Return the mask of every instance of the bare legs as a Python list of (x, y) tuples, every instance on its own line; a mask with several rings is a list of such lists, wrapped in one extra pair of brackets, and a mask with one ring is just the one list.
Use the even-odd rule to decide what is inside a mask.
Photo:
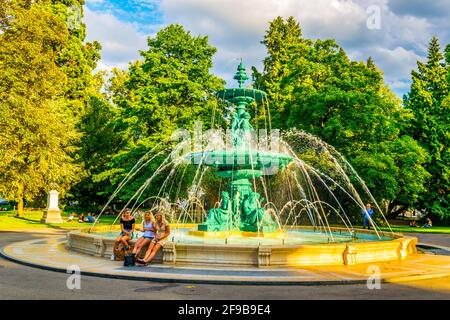
[(144, 238), (142, 237), (138, 239), (133, 249), (132, 253), (136, 255), (135, 256), (139, 255), (141, 249), (151, 242), (151, 239), (147, 238)]
[(162, 244), (156, 243), (152, 241), (150, 245), (149, 246), (148, 250), (147, 250), (143, 260), (146, 264), (150, 262), (155, 256), (161, 247), (161, 245)]
[(126, 235), (124, 236), (118, 236), (115, 241), (114, 248), (116, 250), (118, 250), (119, 245), (121, 242), (124, 247), (128, 247), (128, 241), (131, 240), (130, 236)]

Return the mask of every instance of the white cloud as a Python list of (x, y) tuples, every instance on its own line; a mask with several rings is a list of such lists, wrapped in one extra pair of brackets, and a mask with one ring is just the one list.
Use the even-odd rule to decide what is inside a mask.
[(264, 46), (260, 44), (269, 25), (269, 22), (278, 16), (288, 17), (293, 16), (299, 20), (305, 36), (315, 38), (337, 38), (343, 41), (359, 38), (360, 29), (365, 27), (366, 14), (365, 9), (350, 1), (326, 0), (311, 1), (307, 0), (270, 0), (266, 1), (250, 0), (217, 0), (213, 1), (191, 0), (163, 0), (160, 7), (164, 14), (166, 23), (180, 23), (195, 34), (208, 35), (211, 43), (219, 49), (215, 59), (215, 70), (219, 75), (224, 75), (228, 85), (233, 85), (232, 76), (238, 63), (238, 58), (242, 58), (247, 67), (254, 65), (260, 70), (266, 53)]
[(382, 61), (384, 68), (384, 72), (385, 76), (389, 79), (396, 79), (394, 78), (406, 79), (410, 77), (411, 70), (416, 68), (417, 64), (417, 60), (423, 59), (415, 53), (415, 52), (411, 50), (407, 50), (402, 47), (397, 47), (391, 50), (389, 49), (379, 47), (374, 50), (373, 55), (375, 61)]
[(129, 62), (140, 58), (138, 50), (142, 50), (146, 48), (147, 44), (147, 36), (138, 32), (136, 26), (130, 23), (123, 22), (113, 15), (109, 13), (100, 13), (92, 11), (85, 7), (85, 12), (84, 21), (87, 27), (87, 40), (90, 41), (96, 40), (100, 42), (103, 48), (101, 52), (102, 58), (101, 62), (98, 67), (100, 69), (105, 69), (109, 70), (115, 67), (125, 68)]
[[(374, 57), (376, 63), (385, 73), (386, 80), (397, 93), (405, 88), (406, 79), (410, 78), (410, 70), (416, 66), (416, 60), (424, 57), (429, 39), (434, 33), (440, 37), (443, 44), (450, 43), (450, 19), (445, 19), (441, 15), (434, 17), (428, 13), (420, 15), (420, 7), (417, 1), (413, 2), (418, 8), (406, 8), (407, 4), (406, 0), (396, 4), (393, 0), (214, 0), (135, 0), (152, 4), (159, 1), (159, 8), (163, 15), (163, 24), (179, 23), (196, 35), (208, 35), (210, 43), (218, 48), (214, 61), (214, 72), (227, 80), (229, 86), (234, 85), (233, 75), (240, 57), (248, 67), (253, 65), (260, 69), (266, 53), (264, 46), (260, 44), (271, 20), (278, 16), (286, 17), (293, 16), (299, 21), (305, 37), (314, 39), (334, 38), (347, 52), (352, 59), (365, 60), (370, 56)], [(139, 57), (137, 50), (146, 48), (146, 36), (140, 33), (142, 25), (122, 22), (111, 14), (86, 11), (89, 39), (97, 39), (104, 45), (102, 62), (105, 66), (122, 65)], [(369, 5), (378, 5), (381, 10), (381, 30), (369, 30), (365, 24), (369, 14), (366, 10)], [(88, 0), (88, 3), (108, 2), (112, 0)]]

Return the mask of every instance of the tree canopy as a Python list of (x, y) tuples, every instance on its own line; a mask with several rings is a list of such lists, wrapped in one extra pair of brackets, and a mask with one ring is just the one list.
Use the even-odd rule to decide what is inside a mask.
[[(83, 167), (75, 161), (80, 134), (77, 115), (82, 108), (75, 110), (74, 106), (83, 104), (86, 95), (85, 91), (90, 85), (91, 73), (99, 56), (97, 52), (99, 45), (83, 44), (84, 35), (76, 35), (69, 29), (63, 7), (69, 4), (62, 1), (11, 1), (1, 3), (0, 12), (0, 91), (0, 193), (18, 202), (18, 214), (23, 215), (23, 200), (33, 200), (51, 187), (56, 188), (65, 193), (78, 179)], [(81, 54), (71, 54), (79, 50)]]
[(428, 54), (426, 62), (417, 61), (418, 70), (412, 70), (412, 82), (410, 91), (404, 98), (405, 107), (412, 112), (413, 116), (409, 120), (409, 126), (406, 131), (427, 150), (428, 154), (425, 167), (431, 178), (427, 185), (427, 190), (421, 194), (421, 207), (436, 217), (446, 220), (450, 220), (450, 102), (449, 90), (450, 86), (450, 44), (446, 49), (445, 55), (441, 52), (438, 39), (434, 36), (429, 43)]
[[(92, 204), (104, 204), (124, 178), (136, 164), (144, 164), (141, 170), (119, 195), (118, 200), (128, 200), (145, 181), (160, 169), (163, 173), (149, 184), (143, 196), (172, 191), (172, 186), (161, 186), (168, 176), (182, 183), (182, 189), (186, 191), (196, 168), (184, 166), (170, 174), (165, 166), (171, 146), (170, 136), (178, 128), (192, 130), (194, 121), (202, 120), (204, 130), (214, 126), (223, 126), (226, 107), (216, 99), (215, 93), (224, 87), (224, 81), (212, 73), (213, 57), (217, 50), (205, 36), (195, 36), (178, 24), (168, 25), (148, 39), (148, 48), (142, 51), (140, 60), (130, 62), (126, 70), (101, 71), (94, 74), (102, 46), (97, 42), (86, 42), (86, 28), (82, 21), (84, 0), (8, 0), (0, 3), (0, 195), (19, 202), (19, 214), (23, 213), (23, 200), (42, 199), (48, 189), (54, 187), (71, 199)], [(261, 72), (253, 67), (253, 87), (267, 92), (269, 104), (265, 100), (261, 110), (254, 110), (256, 126), (270, 121), (273, 128), (290, 130), (285, 139), (292, 139), (300, 130), (316, 136), (335, 148), (363, 178), (376, 200), (383, 204), (389, 216), (394, 217), (408, 209), (420, 209), (444, 221), (450, 219), (450, 132), (450, 43), (442, 52), (437, 38), (433, 37), (429, 44), (427, 61), (418, 63), (418, 70), (413, 70), (411, 88), (402, 102), (384, 82), (383, 75), (372, 58), (354, 62), (334, 39), (306, 39), (298, 22), (292, 17), (285, 19), (278, 17), (270, 22), (262, 43), (268, 51)], [(326, 167), (330, 162), (310, 150), (305, 152), (295, 141), (290, 141), (305, 160)], [(205, 188), (216, 191), (218, 181), (211, 176)], [(218, 199), (206, 189), (209, 201), (213, 203)]]
[[(263, 42), (267, 48), (268, 56), (264, 61), (264, 73), (256, 77), (263, 89), (272, 92), (271, 108), (275, 114), (279, 113), (280, 127), (296, 127), (319, 137), (342, 153), (365, 181), (377, 200), (387, 202), (387, 211), (394, 216), (415, 204), (425, 189), (424, 184), (429, 175), (422, 166), (426, 158), (426, 151), (418, 145), (414, 139), (404, 133), (403, 129), (412, 116), (411, 112), (403, 108), (399, 99), (385, 86), (382, 75), (371, 58), (366, 62), (351, 61), (343, 49), (333, 39), (317, 40), (303, 39), (298, 25), (291, 17), (284, 22), (282, 18), (277, 18), (271, 24)], [(271, 81), (277, 82), (276, 86), (272, 85)], [(287, 33), (287, 42), (283, 41)]]
[[(215, 112), (221, 114), (221, 110), (215, 97), (215, 92), (223, 87), (224, 82), (211, 73), (212, 59), (216, 49), (209, 44), (207, 37), (194, 36), (180, 25), (170, 25), (148, 39), (148, 49), (141, 52), (142, 59), (130, 64), (128, 71), (114, 70), (114, 76), (110, 82), (109, 90), (112, 101), (117, 109), (117, 116), (114, 120), (114, 128), (122, 138), (123, 144), (118, 152), (112, 155), (105, 171), (100, 173), (93, 178), (97, 181), (110, 181), (112, 188), (118, 184), (140, 158), (154, 148), (158, 151), (167, 147), (172, 132), (178, 128), (192, 129), (195, 120), (202, 120), (206, 128), (211, 122), (211, 118)], [(138, 178), (134, 180), (122, 194), (122, 199), (128, 199), (161, 164), (168, 154), (166, 151), (159, 161), (154, 161), (149, 164)], [(157, 191), (152, 185), (148, 190)], [(107, 194), (111, 194), (112, 190), (106, 190)], [(153, 183), (158, 184), (158, 180)]]

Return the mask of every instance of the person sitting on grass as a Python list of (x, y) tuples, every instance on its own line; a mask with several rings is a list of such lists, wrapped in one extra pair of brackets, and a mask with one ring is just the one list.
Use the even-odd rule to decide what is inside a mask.
[(89, 211), (86, 221), (87, 220), (86, 222), (92, 223), (94, 220), (92, 215)]
[(70, 213), (67, 219), (67, 222), (72, 222), (74, 219), (74, 214), (72, 213)]
[[(134, 217), (131, 216), (131, 210), (127, 208), (128, 209), (125, 209), (120, 220), (120, 223), (121, 231), (120, 235), (116, 238), (114, 246), (114, 252), (118, 251), (119, 245), (121, 243), (122, 243), (124, 251), (129, 250), (128, 240), (129, 241), (133, 238), (135, 227), (135, 221)], [(113, 258), (115, 258), (114, 255), (113, 253)]]
[(417, 222), (416, 220), (412, 220), (409, 222), (409, 226), (412, 227), (418, 227)]
[(422, 227), (423, 228), (431, 228), (432, 226), (432, 222), (430, 218), (426, 218), (426, 222), (425, 223)]
[(143, 259), (137, 259), (137, 263), (144, 265), (148, 265), (156, 255), (160, 248), (164, 246), (164, 244), (168, 241), (168, 237), (170, 234), (170, 227), (168, 223), (164, 218), (161, 212), (158, 211), (155, 216), (156, 220), (155, 225), (156, 232), (155, 237), (151, 242), (149, 246)]
[(150, 244), (150, 242), (154, 239), (155, 235), (155, 219), (151, 211), (149, 211), (145, 213), (144, 218), (140, 227), (140, 231), (144, 233), (143, 234), (137, 241), (133, 249), (132, 253), (134, 257), (139, 256), (139, 252), (140, 253), (142, 248)]
[(84, 223), (85, 222), (85, 218), (84, 213), (81, 213), (78, 219), (79, 224), (80, 223)]

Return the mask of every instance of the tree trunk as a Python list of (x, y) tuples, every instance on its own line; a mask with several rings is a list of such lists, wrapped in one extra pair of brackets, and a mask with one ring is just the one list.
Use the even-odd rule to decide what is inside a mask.
[(20, 217), (25, 217), (24, 208), (24, 186), (23, 182), (21, 182), (19, 183), (18, 192), (18, 199), (17, 212), (17, 216)]

